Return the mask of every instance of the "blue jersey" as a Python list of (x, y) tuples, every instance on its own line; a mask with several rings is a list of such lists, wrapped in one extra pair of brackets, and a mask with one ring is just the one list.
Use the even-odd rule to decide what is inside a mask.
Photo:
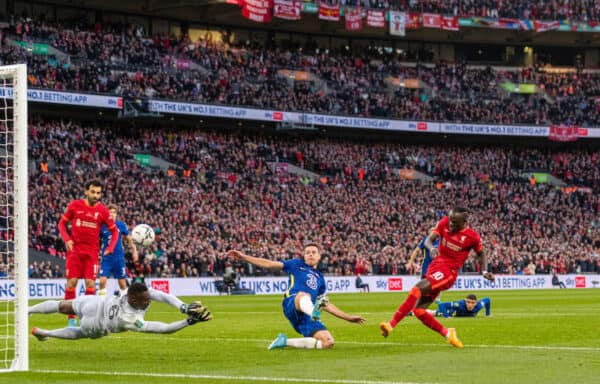
[(469, 311), (466, 306), (466, 300), (461, 300), (450, 302), (439, 303), (436, 313), (445, 317), (472, 317), (476, 316), (479, 311), (485, 307), (486, 311), (486, 316), (490, 316), (491, 312), (491, 302), (489, 298), (485, 297), (477, 302), (475, 306), (472, 311)]
[(294, 303), (295, 297), (298, 292), (303, 292), (311, 296), (311, 301), (315, 304), (317, 296), (325, 294), (326, 290), (326, 284), (323, 275), (317, 270), (309, 266), (302, 259), (293, 259), (283, 262), (283, 271), (289, 274), (288, 289), (285, 293), (282, 304), (283, 312), (285, 316), (296, 331), (306, 337), (311, 337), (318, 331), (327, 329), (324, 324), (319, 321), (312, 320), (310, 316), (297, 310)]
[[(124, 250), (122, 242), (122, 236), (129, 236), (129, 231), (127, 226), (124, 222), (116, 220), (115, 223), (117, 227), (119, 233), (119, 237), (115, 246), (113, 254), (115, 256), (120, 256), (124, 257)], [(101, 229), (100, 236), (102, 244), (102, 255), (110, 242), (111, 238), (111, 233), (104, 224)]]
[(323, 275), (316, 269), (309, 266), (301, 259), (291, 259), (283, 262), (283, 271), (289, 275), (288, 288), (285, 294), (285, 297), (289, 297), (293, 296), (299, 292), (310, 294), (312, 302), (315, 303), (317, 296), (324, 294), (326, 291), (326, 284)]
[[(431, 257), (430, 252), (425, 246), (425, 240), (426, 240), (428, 236), (425, 236), (418, 245), (418, 247), (422, 252), (423, 259), (421, 265), (421, 277), (425, 277), (428, 268), (432, 260)], [(433, 243), (434, 247), (438, 247), (439, 241), (439, 236)]]

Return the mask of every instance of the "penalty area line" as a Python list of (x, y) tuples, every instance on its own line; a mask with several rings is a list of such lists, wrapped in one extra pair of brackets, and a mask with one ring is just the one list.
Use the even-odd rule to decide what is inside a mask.
[(269, 382), (309, 383), (357, 384), (433, 384), (431, 383), (422, 383), (399, 381), (356, 380), (344, 379), (303, 378), (285, 377), (251, 376), (216, 375), (204, 374), (163, 373), (122, 372), (94, 371), (58, 370), (31, 370), (30, 372), (46, 374), (58, 374), (79, 375), (92, 376), (90, 375), (107, 376), (119, 376), (157, 378), (186, 379), (226, 380)]

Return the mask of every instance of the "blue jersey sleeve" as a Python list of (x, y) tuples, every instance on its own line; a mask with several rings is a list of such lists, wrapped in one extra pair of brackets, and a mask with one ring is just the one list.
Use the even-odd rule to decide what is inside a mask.
[(456, 311), (455, 303), (458, 303), (456, 302), (446, 302), (442, 303), (438, 304), (437, 312), (443, 316), (444, 317), (452, 317), (453, 315)]
[(129, 235), (129, 231), (127, 226), (124, 222), (120, 221), (117, 221), (116, 223), (118, 228), (121, 235), (122, 236), (127, 236)]
[(425, 237), (419, 242), (418, 247), (420, 250), (424, 250), (425, 248), (425, 243), (426, 237)]
[(326, 292), (326, 283), (325, 279), (321, 274), (319, 281), (318, 295), (324, 295)]
[(283, 261), (283, 271), (289, 274), (293, 273), (296, 269), (298, 269), (302, 262), (300, 259), (294, 258), (296, 259), (287, 260)]
[(478, 306), (485, 306), (486, 314), (486, 316), (490, 316), (491, 314), (491, 300), (487, 297), (485, 297), (478, 302)]
[(105, 224), (103, 224), (101, 228), (100, 235), (101, 242), (102, 246), (102, 249), (105, 249), (108, 245), (110, 241), (111, 232), (110, 232)]

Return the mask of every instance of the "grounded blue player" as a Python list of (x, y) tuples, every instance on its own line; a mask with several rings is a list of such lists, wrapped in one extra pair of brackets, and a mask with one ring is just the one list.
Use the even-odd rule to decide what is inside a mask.
[[(425, 241), (428, 237), (426, 235), (419, 243), (415, 248), (412, 253), (409, 260), (406, 264), (407, 271), (412, 267), (414, 262), (418, 254), (421, 254), (423, 258), (421, 262), (421, 278), (425, 278), (426, 274), (427, 274), (427, 270), (432, 260), (429, 250), (425, 246)], [(438, 248), (439, 241), (438, 237), (433, 243), (434, 247)]]
[(227, 255), (265, 269), (276, 270), (282, 270), (289, 275), (289, 288), (285, 293), (282, 305), (284, 314), (296, 331), (304, 336), (303, 338), (289, 338), (281, 332), (267, 349), (290, 347), (308, 349), (322, 349), (333, 348), (334, 340), (331, 334), (320, 320), (320, 311), (323, 310), (341, 319), (351, 322), (361, 324), (365, 322), (364, 318), (360, 316), (347, 314), (328, 301), (326, 294), (326, 286), (324, 277), (316, 268), (321, 256), (319, 248), (315, 243), (304, 246), (303, 259), (294, 259), (281, 262), (246, 255), (236, 250), (229, 251)]
[(485, 297), (478, 301), (476, 295), (470, 293), (465, 299), (451, 302), (446, 302), (438, 303), (438, 307), (436, 311), (432, 311), (435, 316), (452, 317), (475, 317), (479, 311), (485, 307), (487, 317), (491, 315), (491, 302), (489, 298)]
[[(125, 259), (123, 245), (122, 241), (125, 240), (132, 251), (132, 256), (134, 263), (138, 263), (138, 251), (129, 233), (128, 227), (123, 221), (117, 220), (118, 207), (112, 203), (108, 208), (111, 219), (115, 221), (119, 234), (119, 238), (117, 242), (112, 255), (103, 256), (102, 259), (99, 276), (99, 295), (106, 295), (106, 290), (107, 278), (112, 274), (118, 281), (120, 293), (122, 294), (127, 290)], [(100, 236), (102, 244), (102, 251), (110, 243), (111, 233), (104, 224), (101, 229)]]

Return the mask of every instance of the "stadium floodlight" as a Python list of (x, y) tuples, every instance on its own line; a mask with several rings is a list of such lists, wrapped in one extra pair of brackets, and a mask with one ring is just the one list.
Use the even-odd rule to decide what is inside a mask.
[(25, 63), (16, 65), (0, 66), (0, 232), (0, 318), (4, 318), (0, 323), (0, 372), (11, 371), (24, 371), (29, 369), (28, 352), (28, 215), (28, 177), (27, 172), (28, 158), (27, 87), (27, 71)]

